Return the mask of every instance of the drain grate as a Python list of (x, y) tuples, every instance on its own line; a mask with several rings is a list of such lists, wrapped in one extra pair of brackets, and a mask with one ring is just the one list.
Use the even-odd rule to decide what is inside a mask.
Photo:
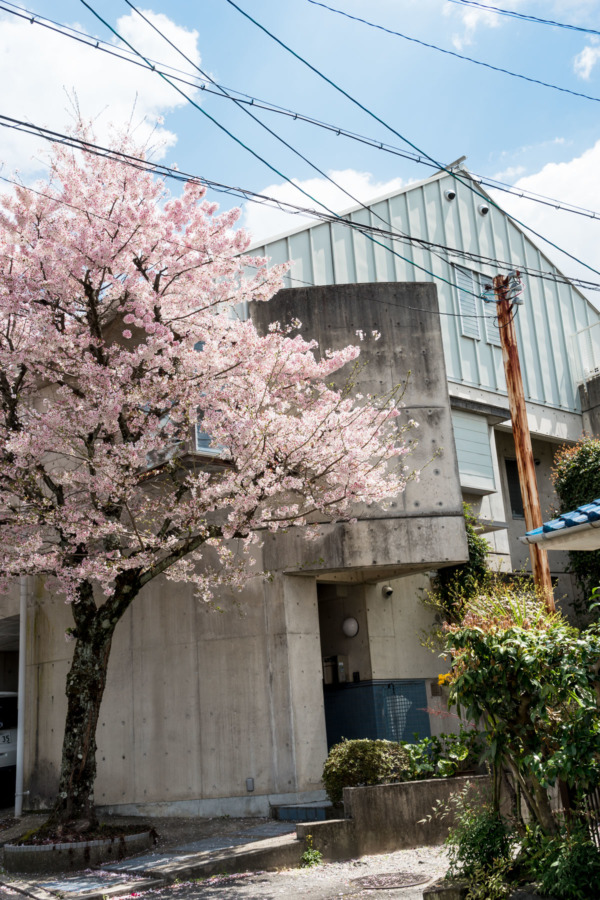
[(393, 872), (359, 877), (351, 880), (352, 884), (360, 887), (364, 889), (379, 890), (386, 890), (416, 886), (429, 881), (429, 876), (424, 876), (420, 874), (408, 872)]

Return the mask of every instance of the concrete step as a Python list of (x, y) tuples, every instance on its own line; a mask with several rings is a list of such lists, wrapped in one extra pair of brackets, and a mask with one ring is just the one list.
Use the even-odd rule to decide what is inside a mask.
[(291, 833), (248, 843), (195, 853), (150, 854), (117, 863), (99, 871), (89, 870), (83, 873), (56, 875), (50, 880), (34, 881), (0, 875), (0, 885), (38, 900), (102, 900), (163, 887), (168, 884), (199, 878), (261, 870), (299, 867), (306, 844)]
[(315, 801), (313, 802), (273, 806), (271, 807), (272, 817), (277, 820), (297, 823), (301, 822), (324, 821), (330, 819), (340, 818), (342, 814), (339, 809), (334, 809), (333, 805), (328, 801)]
[(278, 837), (231, 847), (226, 850), (199, 854), (185, 859), (173, 860), (146, 871), (146, 875), (156, 876), (168, 883), (178, 880), (188, 880), (192, 878), (251, 871), (261, 869), (269, 870), (299, 866), (305, 847), (304, 841), (299, 841), (294, 833)]

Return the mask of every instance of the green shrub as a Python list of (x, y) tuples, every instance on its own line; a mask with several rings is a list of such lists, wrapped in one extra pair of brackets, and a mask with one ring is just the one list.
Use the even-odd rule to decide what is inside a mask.
[[(557, 453), (552, 476), (555, 489), (560, 501), (558, 513), (564, 513), (572, 511), (581, 505), (591, 502), (600, 497), (600, 438), (585, 436), (575, 445), (562, 447)], [(569, 569), (574, 574), (582, 595), (575, 599), (574, 606), (575, 612), (582, 616), (589, 612), (589, 600), (595, 587), (600, 586), (600, 551), (569, 551)], [(598, 619), (597, 610), (593, 618)]]
[(384, 740), (356, 739), (358, 740), (345, 740), (331, 748), (323, 770), (323, 782), (328, 796), (333, 804), (341, 803), (344, 787), (400, 782), (408, 779), (410, 774), (410, 760), (406, 747), (401, 744)]
[(558, 900), (588, 900), (592, 897), (600, 897), (600, 854), (590, 838), (584, 823), (578, 824), (568, 833), (563, 829), (559, 835), (549, 840), (540, 837), (538, 854), (532, 854), (531, 877), (538, 882), (542, 893), (554, 897)]
[(469, 797), (470, 786), (467, 785), (464, 790), (453, 795), (446, 809), (454, 811), (454, 824), (451, 828), (445, 843), (448, 850), (449, 864), (448, 877), (470, 879), (474, 882), (480, 881), (482, 873), (492, 874), (501, 871), (504, 877), (510, 866), (515, 840), (513, 833), (501, 815), (494, 810), (491, 803), (478, 801), (475, 805)]
[(486, 870), (476, 867), (468, 887), (466, 900), (506, 900), (512, 896), (515, 886), (510, 884), (511, 860), (496, 860), (491, 870)]
[(406, 748), (410, 759), (410, 780), (445, 777), (453, 776), (474, 768), (478, 765), (484, 749), (484, 740), (483, 735), (472, 728), (466, 728), (461, 724), (459, 734), (443, 734), (429, 738), (425, 738), (414, 744), (407, 744)]

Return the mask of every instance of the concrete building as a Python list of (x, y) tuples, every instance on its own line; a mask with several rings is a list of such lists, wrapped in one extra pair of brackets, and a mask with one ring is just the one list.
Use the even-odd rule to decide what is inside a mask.
[[(429, 734), (430, 684), (441, 664), (414, 640), (408, 653), (400, 637), (421, 627), (420, 609), (412, 600), (431, 569), (466, 559), (466, 543), (435, 286), (431, 284), (368, 284), (283, 291), (270, 303), (249, 310), (261, 330), (272, 320), (302, 319), (304, 334), (317, 339), (322, 347), (343, 347), (357, 328), (380, 330), (381, 340), (366, 338), (357, 392), (383, 393), (405, 379), (410, 369), (403, 415), (420, 423), (410, 466), (424, 469), (420, 482), (414, 482), (386, 508), (373, 506), (357, 510), (357, 522), (323, 526), (321, 539), (306, 542), (300, 529), (265, 536), (256, 567), (272, 577), (251, 577), (240, 597), (219, 596), (220, 612), (196, 601), (191, 590), (157, 578), (133, 604), (116, 630), (98, 731), (97, 804), (125, 811), (208, 815), (268, 813), (270, 805), (320, 797), (320, 778), (329, 738), (367, 729), (373, 736), (409, 738), (415, 730)], [(30, 586), (27, 621), (25, 731), (25, 788), (34, 807), (50, 803), (56, 790), (66, 702), (64, 687), (71, 649), (64, 636), (71, 615), (61, 598), (47, 595), (40, 584)], [(15, 624), (17, 594), (4, 600), (5, 628)]]
[[(519, 541), (525, 530), (494, 302), (488, 304), (481, 295), (496, 274), (507, 274), (493, 260), (506, 261), (511, 268), (524, 268), (522, 304), (517, 307), (516, 324), (527, 408), (544, 520), (552, 517), (554, 498), (550, 475), (554, 452), (559, 444), (576, 441), (584, 431), (600, 434), (600, 391), (592, 381), (600, 369), (600, 313), (545, 255), (529, 236), (490, 201), (459, 161), (453, 169), (483, 195), (483, 199), (446, 171), (378, 198), (367, 209), (357, 206), (343, 212), (355, 223), (393, 229), (399, 236), (392, 241), (377, 237), (397, 255), (369, 241), (367, 237), (339, 223), (316, 223), (290, 231), (249, 249), (277, 263), (292, 260), (287, 285), (436, 281), (445, 364), (462, 492), (486, 534), (499, 568), (508, 571), (530, 569), (528, 548)], [(549, 559), (558, 599), (572, 597), (575, 587), (566, 571), (567, 553), (553, 553)], [(420, 244), (402, 240), (402, 234), (422, 240)]]
[[(524, 532), (498, 334), (491, 309), (477, 296), (496, 270), (434, 248), (394, 241), (401, 259), (340, 224), (317, 223), (288, 233), (253, 249), (277, 262), (292, 259), (286, 291), (247, 312), (263, 330), (271, 320), (301, 319), (305, 336), (316, 338), (322, 347), (339, 347), (355, 340), (356, 330), (366, 333), (358, 391), (380, 393), (408, 376), (405, 414), (420, 423), (411, 465), (423, 473), (388, 509), (359, 509), (356, 523), (324, 526), (321, 540), (306, 543), (300, 531), (267, 536), (257, 563), (273, 577), (250, 579), (240, 598), (219, 597), (222, 613), (198, 604), (190, 590), (157, 580), (135, 601), (116, 631), (99, 728), (97, 803), (124, 812), (203, 815), (268, 813), (269, 805), (320, 798), (320, 774), (328, 745), (343, 735), (411, 739), (412, 734), (451, 730), (435, 690), (442, 663), (419, 644), (419, 631), (430, 623), (419, 599), (432, 570), (467, 558), (461, 500), (471, 503), (500, 567), (510, 571), (528, 564), (528, 551), (517, 539)], [(525, 277), (525, 295), (517, 320), (529, 418), (544, 514), (551, 509), (550, 467), (556, 445), (579, 438), (584, 422), (578, 387), (600, 362), (600, 315), (529, 239), (496, 208), (481, 209), (482, 201), (443, 172), (350, 213), (354, 220), (368, 224), (377, 213), (395, 229), (444, 246), (550, 273), (550, 278)], [(49, 803), (55, 791), (65, 709), (64, 685), (70, 653), (64, 638), (70, 612), (38, 584), (29, 589), (26, 651), (25, 785), (32, 807)], [(0, 675), (0, 690), (12, 690), (19, 619), (17, 591), (0, 607)], [(550, 556), (559, 596), (573, 591), (564, 552)], [(382, 334), (380, 342), (369, 339), (372, 329)]]

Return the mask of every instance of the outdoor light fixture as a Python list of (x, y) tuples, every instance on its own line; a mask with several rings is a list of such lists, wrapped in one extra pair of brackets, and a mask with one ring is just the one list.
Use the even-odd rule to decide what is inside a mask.
[(345, 636), (350, 638), (356, 636), (359, 630), (359, 624), (355, 617), (347, 617), (342, 624), (342, 630)]

